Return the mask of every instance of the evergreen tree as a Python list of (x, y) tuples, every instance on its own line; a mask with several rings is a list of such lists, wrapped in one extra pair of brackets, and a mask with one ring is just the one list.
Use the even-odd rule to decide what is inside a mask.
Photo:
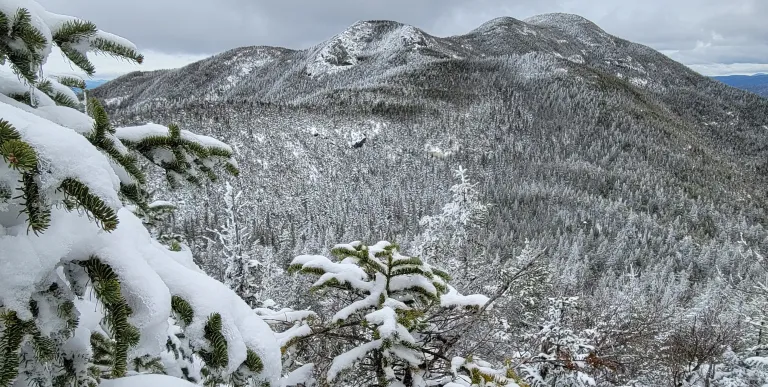
[[(356, 385), (421, 386), (445, 384), (458, 377), (459, 364), (452, 368), (453, 359), (449, 357), (466, 328), (474, 322), (478, 312), (487, 304), (488, 298), (481, 295), (463, 296), (448, 284), (449, 278), (447, 274), (418, 258), (401, 255), (396, 245), (383, 241), (371, 246), (356, 242), (334, 246), (335, 262), (323, 256), (298, 256), (292, 263), (290, 271), (320, 276), (311, 289), (330, 291), (349, 303), (335, 312), (325, 325), (311, 327), (313, 331), (296, 340), (304, 342), (323, 336), (335, 342), (334, 346), (344, 348), (344, 352), (336, 355), (322, 366), (326, 383), (341, 383), (345, 380), (354, 380)], [(463, 369), (471, 374), (474, 364), (470, 360)]]
[(223, 225), (213, 232), (216, 236), (216, 240), (211, 242), (221, 249), (221, 254), (217, 254), (217, 258), (223, 258), (225, 267), (222, 282), (231, 288), (242, 298), (252, 306), (256, 305), (259, 299), (260, 281), (256, 271), (262, 263), (254, 256), (257, 251), (256, 244), (252, 238), (252, 233), (242, 216), (248, 212), (242, 200), (242, 191), (235, 191), (230, 182), (225, 182), (225, 190), (223, 195), (225, 216)]
[(481, 224), (487, 217), (489, 206), (481, 201), (476, 187), (478, 183), (472, 183), (467, 175), (467, 170), (460, 166), (453, 174), (459, 181), (450, 188), (452, 200), (444, 205), (441, 213), (433, 216), (425, 216), (420, 220), (420, 224), (424, 229), (414, 242), (415, 254), (421, 256), (438, 257), (451, 260), (439, 263), (445, 267), (453, 274), (465, 273), (470, 265), (465, 256), (457, 259), (456, 255), (469, 243), (470, 232)]
[(595, 382), (590, 373), (592, 369), (603, 367), (602, 360), (596, 355), (590, 336), (594, 336), (594, 332), (587, 331), (580, 334), (568, 326), (569, 319), (567, 314), (575, 307), (576, 297), (556, 298), (550, 299), (547, 317), (533, 337), (535, 342), (539, 344), (538, 353), (523, 361), (520, 367), (527, 383), (534, 387), (579, 387), (594, 386)]
[[(164, 169), (169, 182), (176, 186), (182, 179), (194, 183), (216, 179), (219, 168), (237, 174), (231, 148), (222, 142), (170, 126), (152, 124), (114, 128), (97, 100), (87, 100), (87, 115), (77, 110), (66, 79), (45, 78), (40, 69), (55, 44), (74, 65), (91, 75), (95, 70), (86, 55), (89, 50), (141, 62), (142, 58), (130, 42), (97, 29), (91, 22), (51, 13), (32, 0), (6, 1), (0, 12), (0, 61), (8, 63), (18, 77), (0, 76), (0, 179), (0, 266), (5, 274), (0, 285), (0, 385), (96, 386), (103, 379), (121, 378), (132, 374), (166, 372), (162, 359), (174, 348), (185, 351), (187, 360), (195, 353), (205, 363), (202, 374), (209, 385), (225, 380), (237, 385), (259, 380), (274, 382), (280, 375), (279, 350), (270, 327), (227, 287), (207, 276), (193, 263), (189, 250), (171, 251), (152, 238), (143, 224), (125, 205), (130, 204), (141, 209), (150, 209), (144, 175), (137, 165), (140, 156)], [(176, 333), (168, 323), (172, 316), (185, 340), (175, 340)]]

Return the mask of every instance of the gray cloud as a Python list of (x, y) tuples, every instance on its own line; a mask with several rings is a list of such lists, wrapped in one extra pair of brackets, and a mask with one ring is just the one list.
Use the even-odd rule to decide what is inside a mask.
[(690, 65), (750, 63), (768, 63), (768, 22), (768, 1), (764, 0), (531, 0), (330, 0), (139, 0), (124, 1), (84, 0), (37, 0), (51, 11), (75, 15), (94, 21), (100, 28), (131, 38), (141, 49), (169, 53), (210, 54), (245, 45), (270, 45), (294, 48), (305, 48), (329, 38), (358, 20), (389, 19), (413, 25), (439, 36), (465, 33), (494, 17), (511, 16), (520, 19), (545, 12), (566, 12), (579, 14), (593, 21), (609, 33), (662, 50), (677, 60)]

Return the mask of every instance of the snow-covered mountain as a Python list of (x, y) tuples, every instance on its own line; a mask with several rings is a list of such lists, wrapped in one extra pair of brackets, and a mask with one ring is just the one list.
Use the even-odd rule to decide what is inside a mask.
[[(460, 36), (434, 37), (417, 28), (392, 21), (361, 21), (322, 43), (302, 51), (260, 46), (237, 48), (179, 69), (131, 73), (96, 89), (93, 94), (105, 100), (111, 116), (121, 124), (140, 122), (175, 123), (195, 132), (215, 136), (234, 146), (243, 173), (236, 184), (242, 189), (261, 244), (272, 246), (283, 261), (300, 252), (315, 252), (343, 240), (395, 240), (406, 245), (424, 229), (418, 222), (425, 215), (437, 213), (450, 198), (451, 172), (460, 165), (466, 168), (486, 201), (494, 204), (485, 229), (473, 238), (477, 245), (458, 254), (486, 253), (490, 257), (508, 257), (528, 239), (545, 248), (562, 284), (574, 295), (627, 270), (686, 274), (693, 281), (702, 281), (740, 263), (712, 257), (736, 257), (742, 236), (750, 245), (768, 249), (768, 189), (768, 100), (700, 75), (651, 48), (610, 35), (586, 19), (574, 15), (548, 13), (525, 20), (498, 18)], [(205, 258), (207, 242), (200, 236), (217, 225), (222, 195), (212, 188), (166, 199), (182, 201), (177, 228), (193, 240), (197, 254)]]
[(391, 21), (365, 21), (356, 23), (337, 35), (316, 46), (300, 51), (269, 47), (246, 47), (234, 49), (179, 69), (132, 73), (116, 80), (100, 93), (128, 105), (138, 105), (152, 101), (182, 100), (191, 101), (220, 101), (230, 99), (245, 99), (254, 101), (293, 102), (341, 88), (362, 88), (391, 84), (406, 73), (411, 73), (444, 63), (464, 63), (494, 59), (516, 67), (522, 72), (533, 76), (571, 71), (578, 73), (585, 69), (596, 69), (645, 89), (663, 89), (672, 85), (691, 83), (687, 78), (700, 79), (691, 73), (681, 79), (682, 66), (650, 48), (611, 36), (589, 21), (578, 16), (565, 14), (547, 14), (520, 21), (509, 17), (495, 19), (464, 35), (443, 38), (432, 36), (415, 27)]

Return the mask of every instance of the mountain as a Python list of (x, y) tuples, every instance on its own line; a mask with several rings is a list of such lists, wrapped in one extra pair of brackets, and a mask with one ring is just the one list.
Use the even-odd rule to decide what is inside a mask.
[(768, 74), (760, 73), (752, 75), (741, 75), (719, 76), (715, 76), (714, 78), (728, 85), (755, 93), (763, 96), (768, 97)]
[[(253, 224), (255, 238), (285, 264), (296, 254), (320, 252), (339, 242), (389, 240), (403, 244), (406, 251), (414, 238), (423, 232), (422, 216), (436, 214), (451, 200), (452, 171), (463, 165), (492, 211), (462, 249), (450, 252), (460, 261), (489, 263), (453, 272), (467, 291), (483, 291), (498, 278), (499, 266), (523, 247), (526, 240), (545, 249), (558, 293), (582, 295), (595, 314), (614, 312), (608, 305), (625, 306), (620, 296), (630, 291), (624, 273), (631, 272), (664, 299), (643, 298), (644, 302), (664, 302), (675, 293), (676, 306), (695, 307), (698, 295), (718, 283), (714, 279), (747, 271), (742, 248), (767, 249), (768, 100), (698, 74), (650, 48), (610, 35), (583, 17), (549, 13), (524, 20), (498, 17), (459, 37), (435, 37), (415, 27), (391, 21), (362, 21), (306, 51), (262, 46), (236, 48), (179, 69), (130, 73), (94, 90), (93, 95), (102, 99), (116, 124), (174, 123), (198, 133), (213, 135), (233, 145), (243, 173), (233, 184), (243, 192), (244, 208), (239, 209)], [(165, 193), (160, 181), (151, 183), (162, 198), (180, 203), (172, 232), (185, 234), (203, 267), (214, 275), (221, 275), (217, 247), (204, 238), (222, 221), (222, 192), (207, 186), (188, 194)], [(301, 307), (306, 301), (296, 291), (285, 291), (277, 302)], [(659, 314), (660, 304), (645, 304), (639, 308)]]
[[(130, 73), (94, 90), (118, 123), (175, 122), (194, 131), (211, 134), (234, 144), (243, 165), (242, 188), (257, 208), (254, 214), (269, 244), (290, 229), (292, 243), (307, 242), (326, 247), (333, 239), (382, 237), (406, 240), (420, 231), (419, 217), (436, 212), (448, 198), (452, 170), (463, 164), (481, 185), (485, 199), (496, 204), (495, 231), (484, 237), (506, 239), (514, 247), (527, 238), (562, 247), (576, 243), (590, 255), (591, 268), (659, 260), (673, 252), (665, 243), (670, 234), (689, 235), (700, 244), (737, 240), (746, 224), (762, 244), (768, 171), (766, 124), (768, 101), (698, 74), (650, 48), (609, 35), (588, 20), (569, 14), (546, 14), (522, 21), (506, 17), (492, 20), (466, 34), (441, 39), (414, 27), (391, 21), (360, 21), (327, 41), (302, 51), (260, 46), (234, 49), (179, 69)], [(182, 218), (195, 225), (215, 220), (220, 200), (217, 193), (201, 190), (182, 207)], [(604, 240), (614, 243), (624, 233), (645, 235), (660, 241), (613, 255), (591, 251)], [(676, 266), (682, 269), (691, 263), (686, 260)]]
[(109, 80), (101, 79), (88, 79), (90, 80), (85, 80), (87, 90), (88, 89), (92, 89), (100, 86), (107, 82), (109, 82)]
[[(745, 245), (764, 250), (768, 247), (766, 200), (768, 192), (768, 100), (698, 74), (653, 49), (610, 35), (583, 17), (551, 13), (524, 20), (497, 18), (459, 36), (435, 37), (415, 27), (391, 21), (363, 21), (304, 51), (262, 46), (236, 48), (179, 69), (130, 73), (94, 90), (118, 125), (143, 122), (174, 123), (198, 133), (213, 135), (233, 145), (243, 173), (235, 183), (243, 192), (255, 237), (285, 263), (295, 254), (321, 251), (341, 241), (393, 239), (407, 247), (423, 231), (422, 216), (439, 213), (451, 198), (452, 171), (463, 165), (492, 210), (464, 248), (450, 252), (458, 259), (485, 259), (486, 263), (453, 272), (470, 292), (498, 280), (499, 267), (523, 247), (526, 240), (545, 249), (558, 293), (582, 295), (597, 315), (610, 305), (624, 306), (628, 272), (643, 282), (642, 289), (655, 289), (643, 302), (664, 302), (675, 293), (675, 303), (692, 307), (718, 277), (747, 271), (742, 252)], [(188, 194), (164, 194), (164, 198), (180, 203), (173, 232), (185, 233), (206, 270), (216, 275), (222, 265), (210, 261), (216, 252), (204, 237), (222, 220), (222, 193), (210, 186)], [(285, 305), (303, 306), (303, 298), (289, 291)], [(659, 305), (639, 308), (658, 314)]]

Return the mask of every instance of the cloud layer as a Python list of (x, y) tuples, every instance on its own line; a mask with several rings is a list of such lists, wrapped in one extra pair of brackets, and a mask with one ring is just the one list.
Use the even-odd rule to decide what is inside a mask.
[(636, 42), (646, 44), (699, 71), (707, 72), (743, 69), (768, 72), (768, 0), (629, 0), (623, 1), (601, 0), (423, 0), (416, 1), (408, 0), (216, 0), (142, 0), (120, 1), (86, 0), (37, 0), (51, 11), (74, 15), (93, 21), (101, 28), (130, 38), (146, 53), (147, 61), (169, 65), (187, 64), (191, 60), (240, 46), (263, 45), (303, 48), (316, 44), (332, 36), (358, 20), (383, 19), (395, 20), (416, 26), (438, 36), (462, 34), (495, 17), (510, 16), (521, 19), (537, 14), (551, 12), (566, 12), (579, 14), (593, 21), (609, 33)]

